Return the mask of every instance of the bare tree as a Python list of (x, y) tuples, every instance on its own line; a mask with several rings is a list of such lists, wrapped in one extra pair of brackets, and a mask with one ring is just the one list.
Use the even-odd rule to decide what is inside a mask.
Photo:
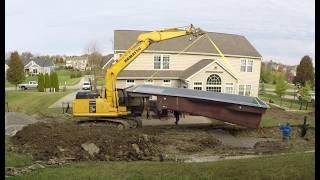
[(97, 41), (93, 41), (89, 43), (89, 44), (86, 48), (86, 52), (88, 55), (88, 64), (90, 68), (90, 74), (93, 75), (94, 80), (92, 86), (93, 84), (93, 90), (97, 90), (97, 74), (101, 68), (101, 66), (103, 59), (102, 55), (100, 52), (100, 47)]

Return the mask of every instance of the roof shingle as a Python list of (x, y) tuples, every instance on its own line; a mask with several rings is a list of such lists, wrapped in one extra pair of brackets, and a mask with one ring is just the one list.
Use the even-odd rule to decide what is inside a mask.
[[(223, 54), (228, 55), (248, 56), (257, 57), (261, 57), (261, 55), (245, 37), (240, 35), (219, 33), (213, 32), (208, 32), (209, 36), (222, 52)], [(196, 39), (191, 35), (186, 35), (188, 36), (183, 36), (151, 44), (146, 50), (153, 51), (181, 52)], [(114, 30), (114, 49), (119, 51), (120, 50), (126, 50), (133, 44), (137, 41), (137, 37), (142, 33), (149, 32), (151, 31), (120, 30)], [(202, 36), (199, 40), (186, 50), (183, 52), (194, 53), (201, 53), (218, 54), (217, 50), (214, 47), (206, 36)], [(192, 38), (192, 41), (189, 39)]]

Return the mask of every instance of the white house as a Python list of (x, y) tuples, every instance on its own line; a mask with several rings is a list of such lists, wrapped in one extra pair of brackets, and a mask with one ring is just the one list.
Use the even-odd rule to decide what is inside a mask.
[[(35, 58), (33, 59), (27, 60), (23, 60), (21, 61), (24, 66), (24, 70), (27, 76), (28, 75), (37, 75), (41, 73), (44, 74), (48, 73), (49, 75), (54, 69), (54, 65), (52, 61), (45, 59)], [(9, 59), (7, 62), (6, 60), (5, 69), (6, 72), (8, 68), (9, 70), (8, 62), (9, 64)]]

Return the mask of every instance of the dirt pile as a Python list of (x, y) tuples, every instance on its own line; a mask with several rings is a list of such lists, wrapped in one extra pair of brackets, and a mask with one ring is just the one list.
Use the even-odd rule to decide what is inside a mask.
[(161, 148), (162, 140), (156, 137), (157, 131), (150, 131), (142, 129), (124, 130), (110, 129), (98, 127), (81, 126), (71, 123), (42, 123), (40, 122), (26, 127), (11, 139), (16, 151), (24, 153), (30, 153), (35, 160), (42, 160), (46, 161), (52, 159), (87, 160), (131, 160), (148, 159), (159, 156), (162, 153)]
[(70, 122), (57, 122), (49, 123), (39, 122), (34, 124), (27, 126), (12, 137), (13, 151), (31, 154), (34, 160), (48, 161), (57, 160), (71, 160), (75, 161), (88, 160), (108, 160), (112, 161), (117, 160), (160, 160), (171, 154), (180, 154), (196, 152), (200, 152), (206, 150), (213, 150), (221, 146), (221, 142), (204, 130), (200, 129), (184, 129), (179, 127), (167, 128), (158, 128), (146, 127), (138, 129), (128, 129), (124, 130), (112, 129), (101, 126), (80, 126)]

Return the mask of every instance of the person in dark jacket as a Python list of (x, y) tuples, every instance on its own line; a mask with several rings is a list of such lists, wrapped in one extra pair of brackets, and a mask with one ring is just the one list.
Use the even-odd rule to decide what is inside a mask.
[(173, 113), (176, 119), (175, 123), (177, 126), (180, 119), (180, 112), (176, 111), (173, 112), (175, 113)]

